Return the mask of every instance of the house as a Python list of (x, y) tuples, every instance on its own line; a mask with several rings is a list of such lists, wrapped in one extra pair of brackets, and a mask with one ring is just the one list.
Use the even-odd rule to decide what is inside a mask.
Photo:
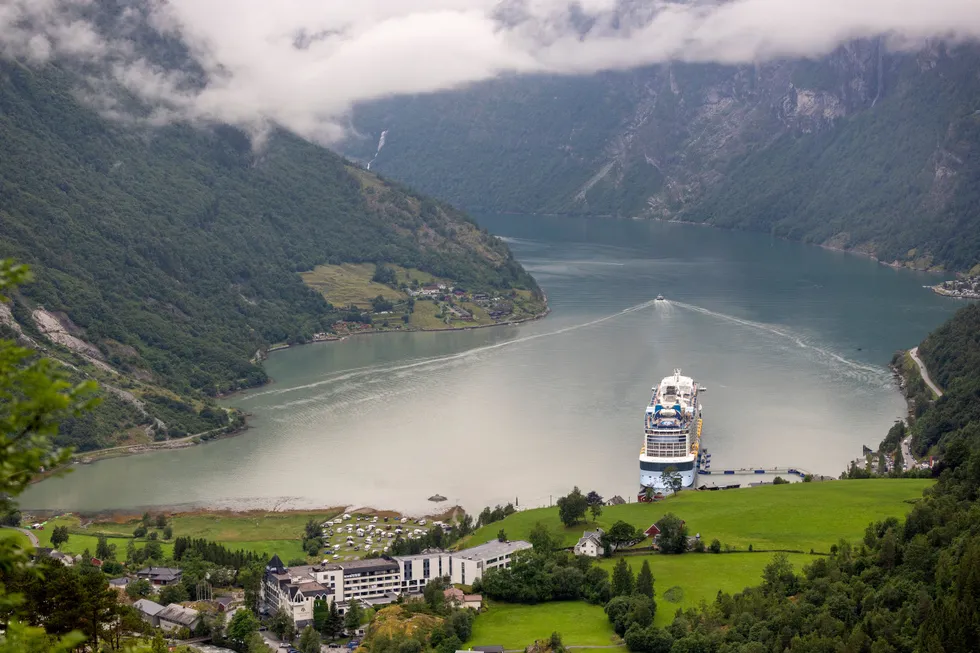
[(457, 588), (447, 588), (444, 593), (447, 603), (457, 608), (465, 608), (479, 611), (482, 607), (482, 595), (476, 594), (466, 594), (461, 590)]
[(227, 612), (230, 608), (233, 601), (233, 597), (227, 596), (220, 596), (214, 598), (213, 602), (217, 608), (218, 612), (222, 613)]
[(575, 555), (582, 555), (592, 557), (598, 557), (603, 553), (604, 547), (602, 541), (602, 537), (604, 533), (600, 527), (593, 531), (585, 531), (582, 538), (576, 544), (574, 548)]
[(626, 503), (626, 502), (621, 496), (617, 495), (610, 499), (607, 503), (607, 505), (612, 506), (622, 505)]
[(166, 631), (174, 631), (183, 628), (187, 628), (192, 631), (196, 628), (200, 621), (200, 613), (196, 610), (173, 603), (158, 611), (156, 615), (160, 627)]
[(129, 579), (125, 577), (120, 577), (118, 578), (113, 578), (108, 581), (110, 588), (120, 592), (124, 592), (129, 583)]
[(648, 537), (655, 538), (660, 535), (661, 531), (657, 524), (653, 524), (647, 529), (644, 532)]
[(74, 565), (76, 559), (69, 555), (61, 552), (56, 549), (41, 547), (34, 550), (34, 558), (37, 559), (44, 557), (59, 561), (64, 565), (70, 567)]
[(143, 620), (152, 626), (160, 626), (160, 621), (157, 615), (165, 608), (163, 606), (145, 598), (135, 602), (133, 606), (140, 614)]
[(137, 571), (137, 578), (149, 580), (152, 585), (157, 587), (173, 585), (179, 582), (182, 575), (182, 571), (176, 568), (156, 567), (149, 567)]

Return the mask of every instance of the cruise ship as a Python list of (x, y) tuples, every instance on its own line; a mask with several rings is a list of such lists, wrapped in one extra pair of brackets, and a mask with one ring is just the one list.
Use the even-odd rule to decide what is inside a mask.
[(653, 388), (653, 396), (645, 412), (644, 421), (644, 439), (639, 458), (640, 470), (640, 500), (646, 500), (649, 493), (646, 488), (652, 488), (654, 494), (673, 490), (665, 483), (663, 472), (672, 467), (680, 477), (682, 489), (693, 487), (696, 482), (699, 463), (702, 422), (702, 410), (699, 396), (706, 389), (698, 384), (690, 377), (682, 376), (679, 368), (672, 375), (663, 379), (659, 385)]

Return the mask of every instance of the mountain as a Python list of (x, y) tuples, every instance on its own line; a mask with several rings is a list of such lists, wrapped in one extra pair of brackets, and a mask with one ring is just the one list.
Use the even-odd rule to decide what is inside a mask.
[(980, 263), (980, 76), (980, 47), (932, 42), (917, 51), (890, 52), (883, 41), (853, 42), (820, 60), (779, 61), (753, 66), (675, 64), (581, 78), (563, 77), (507, 78), (430, 96), (401, 97), (362, 105), (354, 111), (352, 135), (340, 149), (375, 170), (472, 209), (511, 212), (578, 213), (704, 222), (721, 227), (767, 231), (776, 236), (861, 251), (900, 265), (967, 270)]
[(478, 289), (538, 288), (505, 246), (459, 211), (359, 169), (332, 152), (280, 132), (255, 151), (244, 133), (230, 127), (198, 128), (180, 124), (150, 129), (104, 118), (78, 99), (75, 74), (53, 65), (38, 68), (0, 60), (0, 256), (30, 264), (35, 278), (0, 313), (4, 334), (44, 349), (70, 365), (78, 377), (90, 376), (103, 382), (105, 402), (93, 415), (68, 421), (60, 441), (83, 450), (226, 428), (230, 419), (211, 397), (268, 380), (255, 355), (274, 343), (310, 341), (314, 333), (328, 331), (346, 312), (304, 284), (300, 274), (322, 264), (385, 262), (416, 269)]

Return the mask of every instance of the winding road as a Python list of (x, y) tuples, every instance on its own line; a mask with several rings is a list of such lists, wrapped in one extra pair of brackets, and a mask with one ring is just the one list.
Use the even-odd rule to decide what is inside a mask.
[(16, 527), (5, 526), (2, 528), (7, 528), (11, 530), (19, 531), (23, 533), (27, 536), (33, 547), (38, 548), (39, 546), (39, 541), (35, 534), (32, 532), (30, 530)]
[(917, 346), (909, 350), (910, 357), (917, 365), (923, 379), (929, 388), (939, 397), (943, 396), (943, 391), (934, 383), (930, 377), (927, 369), (917, 354)]

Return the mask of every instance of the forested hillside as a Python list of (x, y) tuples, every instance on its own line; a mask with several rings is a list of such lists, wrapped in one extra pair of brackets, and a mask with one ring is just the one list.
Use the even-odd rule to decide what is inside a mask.
[(945, 392), (917, 421), (913, 426), (914, 444), (921, 453), (932, 452), (943, 454), (944, 459), (959, 459), (968, 455), (970, 450), (980, 449), (980, 305), (972, 304), (957, 313), (954, 317), (926, 338), (919, 347), (919, 355), (929, 370), (932, 378)]
[[(359, 131), (341, 149), (376, 169), (464, 206), (493, 211), (575, 213), (679, 219), (768, 232), (774, 235), (867, 252), (888, 263), (966, 271), (980, 263), (980, 50), (975, 46), (948, 47), (935, 41), (916, 52), (890, 52), (883, 41), (853, 42), (821, 60), (780, 61), (752, 66), (674, 64), (583, 78), (509, 78), (476, 85), (462, 91), (381, 101), (358, 107), (353, 121)], [(376, 152), (380, 131), (387, 130), (384, 148)]]
[(252, 358), (271, 343), (308, 341), (314, 332), (329, 331), (342, 312), (304, 285), (299, 273), (328, 262), (390, 262), (456, 280), (470, 288), (535, 288), (533, 280), (513, 259), (505, 244), (481, 230), (460, 212), (358, 170), (331, 152), (285, 134), (274, 134), (258, 152), (244, 134), (231, 128), (198, 129), (184, 125), (139, 129), (105, 119), (76, 100), (72, 75), (55, 66), (33, 69), (14, 62), (0, 62), (0, 254), (31, 265), (36, 280), (22, 288), (6, 317), (7, 333), (31, 340), (112, 387), (96, 414), (67, 424), (62, 438), (84, 449), (112, 444), (114, 431), (162, 422), (168, 427), (154, 437), (203, 431), (228, 423), (224, 411), (211, 408), (207, 397), (264, 382), (267, 375)]

